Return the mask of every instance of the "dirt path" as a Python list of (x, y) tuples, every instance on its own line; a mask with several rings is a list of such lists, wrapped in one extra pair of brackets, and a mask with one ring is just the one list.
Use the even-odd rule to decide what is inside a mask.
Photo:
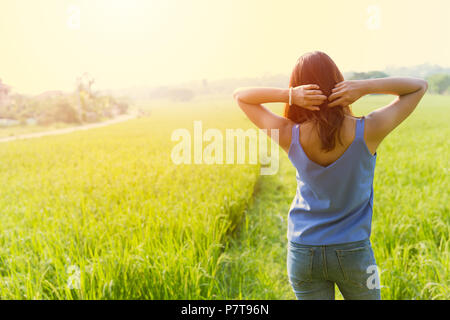
[(136, 118), (137, 116), (133, 114), (124, 115), (117, 117), (113, 119), (98, 123), (87, 124), (81, 126), (58, 129), (48, 131), (38, 132), (26, 134), (21, 134), (9, 137), (4, 138), (0, 138), (0, 143), (3, 143), (18, 140), (37, 138), (48, 136), (65, 134), (83, 130), (87, 130), (95, 128), (103, 127), (114, 124), (130, 120)]

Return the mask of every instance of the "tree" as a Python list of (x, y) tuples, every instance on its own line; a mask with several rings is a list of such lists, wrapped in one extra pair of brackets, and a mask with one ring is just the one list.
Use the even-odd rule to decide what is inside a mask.
[(123, 102), (119, 102), (117, 105), (119, 112), (119, 114), (125, 114), (127, 111), (129, 107), (127, 103)]
[(349, 80), (360, 80), (367, 79), (384, 78), (389, 76), (389, 75), (383, 72), (379, 71), (371, 71), (369, 72), (356, 72), (351, 76)]
[(450, 93), (450, 74), (440, 73), (439, 74), (435, 74), (428, 77), (427, 79), (431, 93), (442, 94)]
[(81, 121), (78, 117), (78, 113), (74, 106), (73, 106), (67, 102), (61, 102), (56, 106), (55, 115), (55, 120), (67, 123), (78, 123)]
[(192, 90), (188, 89), (180, 88), (175, 88), (171, 90), (170, 89), (169, 94), (168, 94), (172, 101), (177, 101), (186, 102), (191, 100), (194, 98), (194, 94)]

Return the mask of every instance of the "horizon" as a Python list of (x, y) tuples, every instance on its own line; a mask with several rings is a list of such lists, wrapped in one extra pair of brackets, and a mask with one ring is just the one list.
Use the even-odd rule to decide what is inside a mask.
[[(94, 85), (94, 91), (101, 92), (115, 92), (139, 89), (152, 89), (176, 87), (181, 88), (188, 87), (196, 84), (197, 85), (204, 80), (206, 80), (210, 83), (224, 81), (252, 79), (258, 79), (266, 77), (285, 76), (289, 79), (289, 73), (282, 73), (280, 72), (276, 73), (266, 72), (260, 75), (256, 76), (227, 77), (214, 79), (191, 79), (176, 83), (168, 83), (146, 84), (113, 88), (106, 88), (96, 89)], [(438, 67), (444, 69), (450, 69), (450, 67), (442, 66), (437, 64), (425, 63), (413, 65), (414, 66), (389, 65), (383, 69), (375, 70), (357, 70), (341, 71), (345, 78), (349, 74), (360, 72), (380, 71), (385, 72), (389, 69), (410, 69), (422, 66)], [(40, 91), (35, 93), (21, 92), (14, 90), (15, 88), (4, 81), (0, 77), (0, 82), (10, 87), (12, 93), (16, 93), (28, 96), (37, 96), (50, 93), (55, 93), (60, 92), (64, 94), (70, 94), (76, 91), (75, 86), (67, 90), (50, 88), (43, 91)], [(388, 76), (397, 76), (394, 74), (388, 74)]]
[[(248, 1), (241, 3), (237, 0), (212, 3), (202, 0), (178, 1), (174, 0), (134, 1), (116, 0), (44, 0), (37, 3), (24, 0), (10, 0), (0, 3), (0, 36), (6, 48), (0, 54), (0, 78), (16, 92), (27, 94), (38, 94), (49, 91), (73, 91), (77, 77), (88, 71), (96, 81), (95, 89), (102, 91), (142, 87), (169, 86), (206, 79), (211, 82), (223, 79), (261, 77), (265, 75), (289, 74), (298, 57), (307, 52), (317, 50), (327, 52), (343, 73), (410, 67), (427, 64), (450, 68), (450, 43), (441, 40), (450, 38), (450, 23), (445, 13), (450, 11), (450, 2), (443, 0), (434, 0), (412, 5), (403, 0), (392, 3), (388, 1), (349, 0), (346, 4), (346, 14), (333, 15), (343, 4), (325, 0), (313, 3), (285, 1), (277, 2), (276, 8), (271, 1)], [(296, 34), (292, 27), (299, 29), (299, 41), (292, 41)]]

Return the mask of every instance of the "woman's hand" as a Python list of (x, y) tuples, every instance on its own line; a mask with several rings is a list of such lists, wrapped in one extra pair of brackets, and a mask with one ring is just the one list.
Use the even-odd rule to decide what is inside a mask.
[(321, 91), (319, 86), (314, 84), (306, 85), (298, 86), (293, 88), (292, 97), (292, 103), (300, 107), (314, 111), (321, 109), (318, 106), (322, 104), (327, 98)]
[(365, 94), (363, 88), (363, 80), (346, 80), (348, 81), (343, 81), (337, 84), (332, 90), (332, 94), (327, 99), (332, 103), (328, 103), (328, 106), (331, 107), (340, 106), (345, 107), (351, 104), (360, 98)]

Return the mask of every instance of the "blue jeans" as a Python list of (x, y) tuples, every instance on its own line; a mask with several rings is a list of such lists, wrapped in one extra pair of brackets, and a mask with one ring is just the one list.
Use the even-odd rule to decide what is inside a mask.
[(297, 299), (302, 300), (335, 300), (335, 284), (337, 285), (344, 298), (354, 300), (358, 299), (363, 300), (381, 300), (379, 277), (373, 252), (370, 239), (348, 243), (332, 245), (304, 245), (289, 241), (288, 245), (287, 262), (287, 268), (289, 280)]

